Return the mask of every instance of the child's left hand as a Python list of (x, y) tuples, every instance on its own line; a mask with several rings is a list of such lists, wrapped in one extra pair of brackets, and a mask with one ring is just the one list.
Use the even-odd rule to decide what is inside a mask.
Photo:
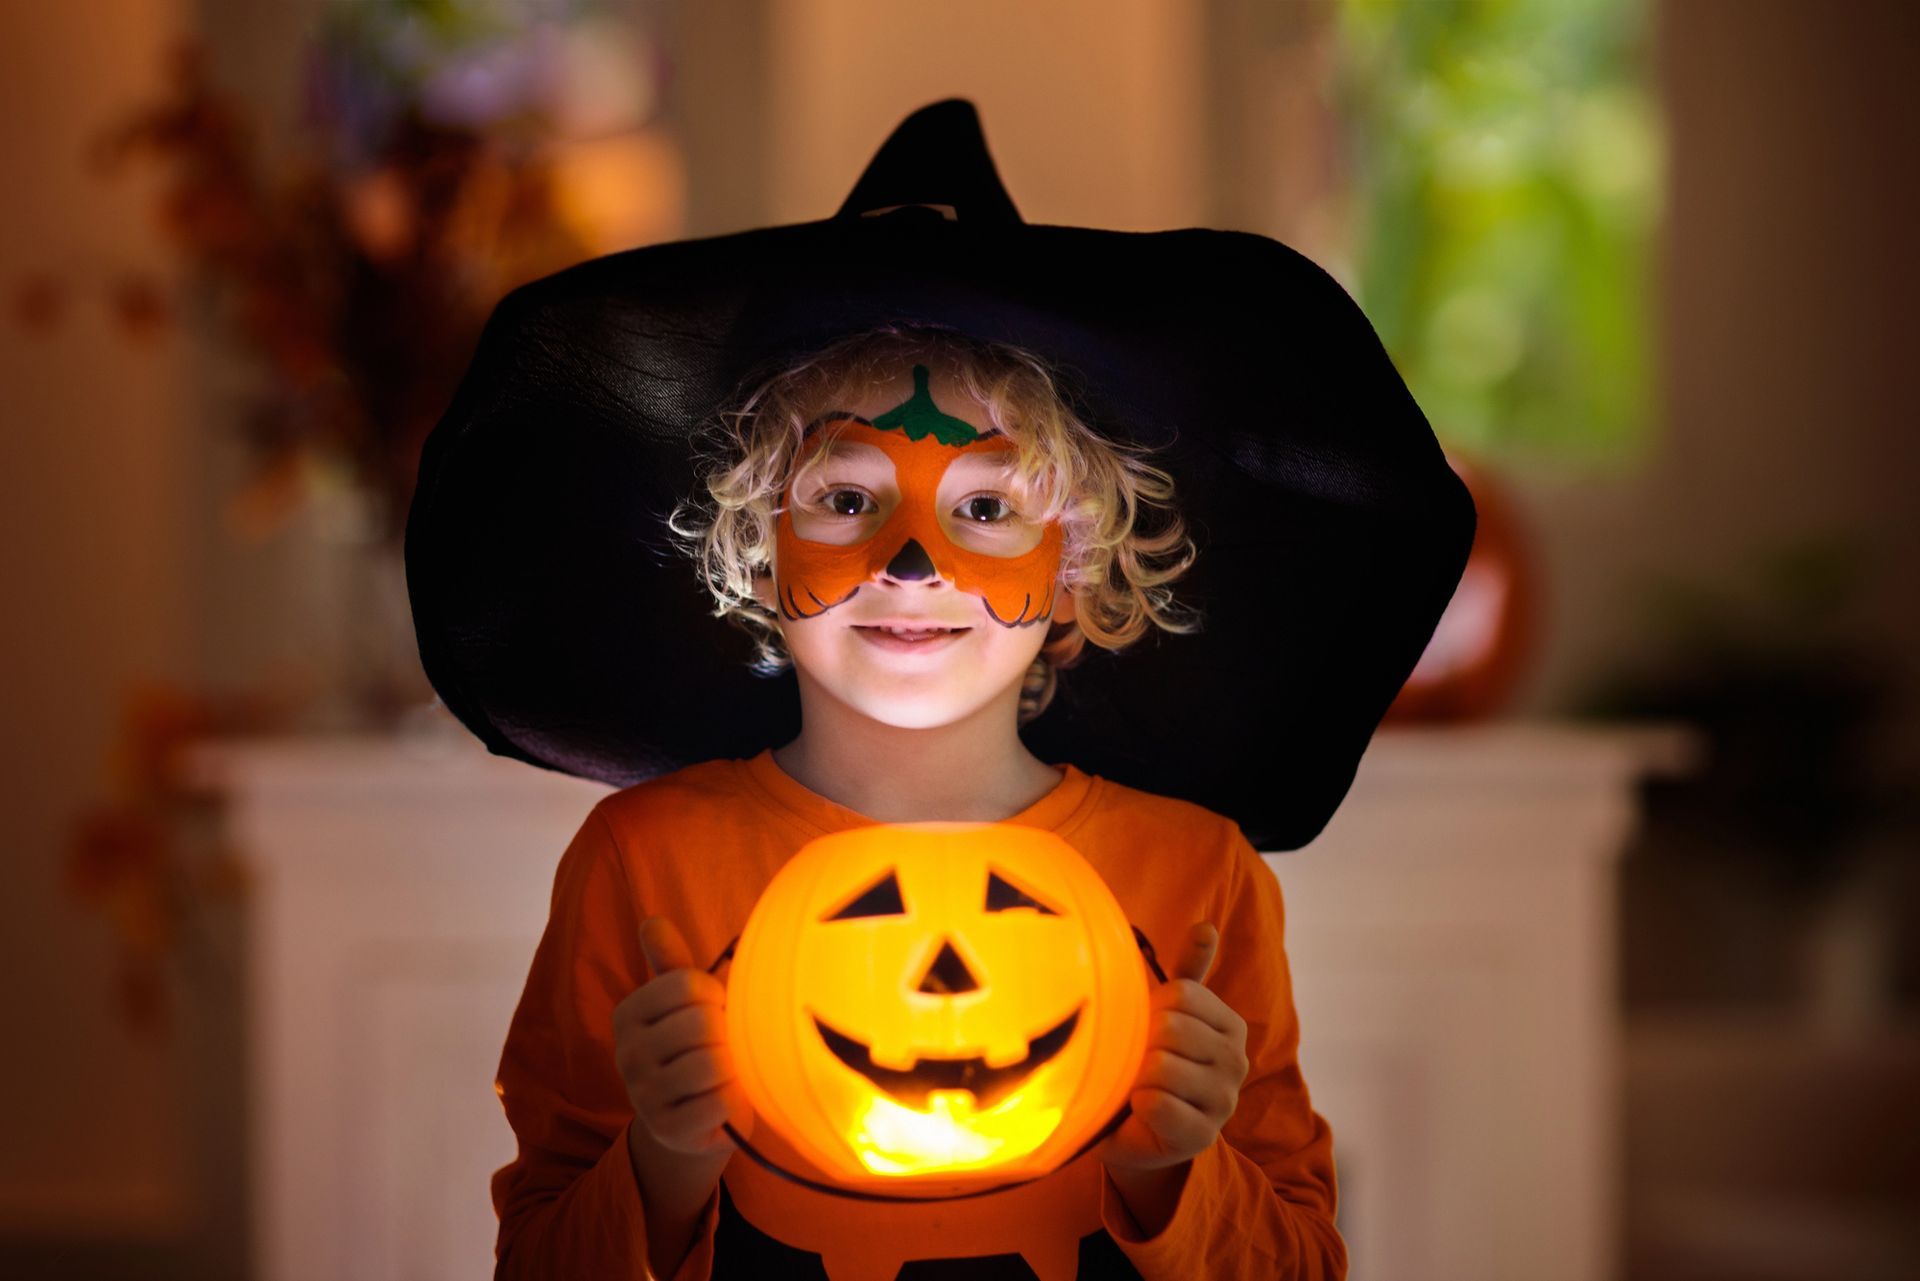
[(1131, 1114), (1096, 1151), (1110, 1171), (1141, 1171), (1161, 1169), (1189, 1161), (1210, 1146), (1236, 1107), (1240, 1087), (1248, 1072), (1245, 1021), (1202, 983), (1218, 949), (1219, 931), (1204, 921), (1192, 927), (1171, 979), (1152, 992), (1148, 1048), (1130, 1096)]

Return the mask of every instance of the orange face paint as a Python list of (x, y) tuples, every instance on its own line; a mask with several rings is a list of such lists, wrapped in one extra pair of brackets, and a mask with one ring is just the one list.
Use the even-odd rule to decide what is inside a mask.
[(898, 502), (879, 529), (863, 540), (842, 545), (801, 538), (793, 525), (791, 484), (783, 498), (776, 531), (777, 592), (782, 615), (791, 621), (816, 617), (849, 599), (882, 571), (904, 580), (939, 575), (959, 590), (982, 596), (992, 618), (1006, 627), (1027, 627), (1051, 618), (1063, 544), (1059, 521), (1047, 522), (1036, 545), (1016, 555), (996, 555), (962, 546), (949, 538), (940, 520), (939, 486), (949, 467), (962, 455), (1012, 453), (1016, 444), (998, 432), (984, 436), (961, 420), (939, 413), (927, 392), (927, 367), (916, 365), (914, 398), (871, 422), (851, 414), (830, 416), (825, 423), (839, 425), (838, 440), (876, 446), (891, 464)]

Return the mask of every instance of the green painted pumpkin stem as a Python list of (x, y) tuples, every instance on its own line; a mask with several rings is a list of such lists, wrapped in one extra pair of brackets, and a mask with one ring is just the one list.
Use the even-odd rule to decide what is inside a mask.
[(945, 414), (937, 408), (930, 393), (930, 369), (924, 365), (915, 365), (913, 369), (914, 391), (909, 399), (873, 420), (873, 427), (882, 430), (902, 429), (909, 440), (916, 442), (931, 434), (939, 443), (952, 446), (964, 446), (979, 438), (983, 434), (964, 420)]

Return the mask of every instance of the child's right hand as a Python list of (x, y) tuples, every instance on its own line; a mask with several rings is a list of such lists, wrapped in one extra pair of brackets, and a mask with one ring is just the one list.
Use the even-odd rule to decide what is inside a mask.
[(615, 1059), (638, 1121), (662, 1149), (688, 1155), (729, 1154), (736, 1146), (720, 1126), (728, 1119), (743, 1136), (751, 1133), (753, 1112), (735, 1077), (725, 1035), (724, 985), (695, 965), (689, 947), (676, 927), (663, 917), (651, 917), (640, 923), (640, 943), (653, 977), (618, 1004), (613, 1015)]

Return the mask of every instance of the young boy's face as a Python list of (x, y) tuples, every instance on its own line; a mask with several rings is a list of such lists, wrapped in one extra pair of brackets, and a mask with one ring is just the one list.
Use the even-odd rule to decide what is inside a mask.
[(837, 439), (823, 445), (810, 438), (782, 505), (771, 581), (762, 579), (761, 600), (778, 611), (784, 640), (799, 673), (857, 711), (884, 723), (917, 729), (953, 723), (1018, 686), (1046, 638), (1049, 620), (1070, 618), (1070, 599), (1058, 581), (1062, 540), (1058, 522), (1037, 523), (1013, 473), (1014, 443), (993, 431), (987, 410), (941, 373), (916, 366), (854, 403), (831, 406), (820, 423), (845, 414), (865, 421), (836, 422)]

